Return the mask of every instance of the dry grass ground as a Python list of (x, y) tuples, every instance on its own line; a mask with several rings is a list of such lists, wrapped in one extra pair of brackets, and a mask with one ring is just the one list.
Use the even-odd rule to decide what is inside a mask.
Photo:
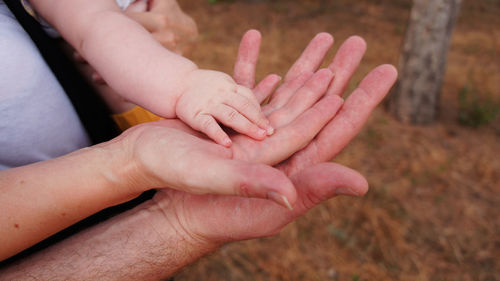
[[(284, 229), (279, 236), (231, 244), (179, 273), (175, 280), (353, 280), (500, 280), (500, 118), (478, 129), (460, 126), (457, 121), (459, 112), (458, 93), (467, 86), (470, 93), (500, 103), (500, 2), (496, 0), (464, 0), (463, 9), (450, 50), (448, 69), (442, 93), (441, 114), (436, 124), (428, 127), (413, 127), (400, 124), (380, 108), (376, 110), (363, 131), (335, 161), (358, 170), (369, 179), (371, 189), (364, 198), (337, 198), (324, 203)], [(326, 7), (320, 7), (320, 0), (298, 1), (225, 1), (212, 5), (202, 0), (182, 0), (181, 5), (199, 22), (200, 38), (197, 49), (191, 56), (200, 66), (231, 72), (240, 36), (249, 28), (258, 28), (263, 34), (258, 78), (272, 71), (282, 75), (316, 32), (326, 31), (336, 36), (337, 46), (350, 35), (359, 34), (368, 42), (368, 52), (349, 88), (353, 88), (370, 69), (379, 64), (397, 62), (411, 4), (409, 0), (326, 1)]]

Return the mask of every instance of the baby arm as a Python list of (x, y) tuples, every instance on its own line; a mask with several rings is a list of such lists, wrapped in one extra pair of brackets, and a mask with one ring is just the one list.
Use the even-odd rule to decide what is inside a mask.
[[(257, 128), (266, 129), (271, 133), (272, 129), (268, 127), (268, 121), (261, 112), (258, 103), (249, 90), (239, 86), (228, 76), (220, 72), (201, 70), (191, 61), (165, 49), (140, 25), (127, 17), (112, 0), (31, 0), (38, 13), (53, 25), (61, 34), (95, 69), (113, 89), (127, 100), (139, 105), (165, 118), (178, 117), (192, 127), (203, 132), (220, 144), (229, 145), (229, 139), (216, 122), (215, 119), (241, 132), (257, 139), (265, 138), (266, 132)], [(187, 108), (195, 105), (195, 109)]]

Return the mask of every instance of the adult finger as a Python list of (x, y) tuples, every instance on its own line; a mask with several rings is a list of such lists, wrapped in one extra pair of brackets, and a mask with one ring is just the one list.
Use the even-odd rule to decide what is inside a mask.
[[(227, 196), (196, 196), (176, 193), (173, 195), (182, 196), (184, 200), (176, 202), (183, 202), (183, 210), (187, 210), (190, 215), (186, 229), (188, 229), (196, 235), (210, 240), (227, 242), (255, 238), (277, 234), (286, 225), (305, 213), (310, 209), (321, 202), (339, 194), (362, 195), (367, 189), (366, 180), (358, 173), (350, 169), (334, 163), (323, 163), (306, 169), (291, 177), (297, 192), (297, 199), (292, 212), (265, 200), (236, 198)], [(206, 220), (206, 213), (211, 213), (211, 220)]]
[[(295, 187), (297, 199), (291, 212), (287, 210), (277, 209), (265, 212), (269, 220), (277, 223), (281, 221), (285, 220), (283, 226), (291, 221), (295, 218), (301, 216), (314, 207), (321, 203), (338, 195), (349, 196), (363, 196), (368, 191), (369, 187), (367, 180), (357, 171), (339, 164), (330, 162), (324, 162), (308, 167), (289, 177)], [(282, 217), (279, 219), (273, 218), (273, 216)]]
[(237, 57), (234, 68), (233, 77), (238, 84), (246, 87), (252, 89), (255, 83), (255, 75), (257, 62), (259, 54), (259, 50), (261, 42), (261, 35), (259, 31), (255, 30), (248, 30), (242, 38), (238, 52)]
[(281, 80), (281, 77), (275, 74), (271, 74), (267, 76), (262, 80), (262, 81), (257, 84), (253, 90), (252, 90), (258, 102), (261, 103), (267, 99), (270, 96)]
[(334, 75), (329, 69), (322, 69), (317, 72), (293, 95), (285, 106), (269, 115), (269, 119), (272, 125), (277, 128), (289, 123), (312, 106), (324, 95)]
[(332, 95), (326, 96), (309, 109), (303, 113), (292, 122), (286, 126), (276, 130), (274, 136), (264, 139), (265, 145), (255, 159), (248, 159), (249, 161), (273, 165), (278, 164), (306, 146), (316, 135), (335, 115), (342, 105), (343, 101), (340, 97)]
[(297, 197), (296, 190), (290, 179), (281, 171), (268, 165), (253, 163), (237, 160), (222, 158), (217, 155), (212, 155), (205, 153), (198, 157), (194, 157), (193, 162), (188, 162), (181, 166), (177, 166), (179, 170), (178, 174), (186, 174), (183, 169), (197, 167), (196, 171), (190, 174), (189, 178), (181, 177), (179, 181), (170, 182), (168, 187), (194, 194), (204, 194), (235, 195), (245, 197), (251, 197), (271, 200), (288, 209), (292, 209)]
[(277, 169), (267, 165), (244, 162), (245, 161), (221, 159), (217, 160), (213, 159), (207, 159), (208, 169), (202, 173), (207, 177), (202, 177), (199, 182), (203, 188), (217, 188), (209, 193), (261, 198), (271, 200), (286, 208), (291, 209), (295, 203), (297, 197), (295, 188), (290, 180), (284, 173)]
[(290, 99), (295, 93), (299, 89), (313, 76), (313, 72), (309, 71), (305, 71), (295, 78), (285, 82), (274, 92), (268, 104), (264, 105), (262, 108), (263, 112), (267, 115), (269, 115), (273, 112), (283, 107)]
[(335, 79), (326, 94), (333, 94), (342, 96), (349, 82), (359, 65), (366, 51), (366, 43), (360, 36), (352, 36), (343, 43), (337, 52), (332, 62), (328, 67), (335, 75)]
[(306, 71), (315, 72), (322, 62), (325, 56), (333, 44), (334, 43), (334, 39), (330, 34), (326, 33), (319, 33), (313, 38), (301, 55), (297, 60), (292, 66), (286, 75), (284, 80), (285, 82), (294, 79)]
[(294, 211), (297, 215), (301, 215), (308, 210), (322, 202), (331, 198), (337, 195), (356, 196), (363, 196), (368, 190), (368, 184), (366, 180), (361, 174), (354, 170), (338, 164), (329, 162), (324, 162), (304, 169), (290, 177), (297, 188), (298, 198)]
[(302, 169), (313, 164), (330, 160), (338, 154), (360, 131), (373, 110), (381, 101), (386, 95), (395, 82), (397, 77), (397, 71), (393, 65), (382, 65), (371, 71), (343, 104), (342, 108), (332, 121), (328, 123), (325, 127), (311, 143), (304, 149), (294, 155), (286, 165), (291, 173)]
[(334, 40), (330, 34), (326, 33), (318, 33), (311, 41), (294, 64), (292, 66), (286, 75), (282, 86), (278, 88), (272, 96), (268, 105), (263, 110), (267, 115), (285, 105), (295, 93), (295, 91), (299, 88), (308, 80), (321, 64), (326, 54), (333, 44)]
[[(328, 89), (327, 94), (335, 94), (341, 96), (345, 89), (348, 83), (358, 66), (366, 50), (366, 44), (362, 38), (357, 36), (353, 36), (348, 39), (340, 48), (329, 67), (336, 77)], [(333, 43), (333, 39), (328, 33), (320, 33), (314, 38), (297, 61), (292, 67), (285, 78), (285, 84), (290, 80), (295, 79), (304, 73), (315, 71), (319, 66)], [(291, 92), (279, 92), (279, 88), (276, 93), (271, 99), (269, 106), (274, 108), (283, 106), (290, 99), (295, 95)], [(269, 109), (265, 109), (265, 113), (269, 113)]]

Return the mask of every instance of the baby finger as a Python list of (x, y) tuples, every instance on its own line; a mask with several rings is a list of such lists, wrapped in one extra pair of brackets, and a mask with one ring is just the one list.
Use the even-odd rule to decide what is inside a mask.
[(219, 106), (217, 111), (213, 115), (218, 121), (240, 133), (241, 133), (258, 140), (261, 140), (265, 138), (267, 134), (266, 130), (260, 128), (248, 119), (234, 108), (230, 106), (223, 104)]
[(230, 147), (232, 143), (230, 139), (217, 122), (211, 115), (204, 113), (196, 116), (195, 121), (196, 125), (192, 127), (202, 132), (217, 143), (226, 147)]
[(223, 103), (235, 109), (249, 120), (262, 129), (266, 130), (267, 134), (270, 135), (275, 131), (267, 118), (261, 110), (260, 105), (251, 91), (246, 88), (242, 87), (237, 89), (237, 95), (233, 96), (228, 100)]

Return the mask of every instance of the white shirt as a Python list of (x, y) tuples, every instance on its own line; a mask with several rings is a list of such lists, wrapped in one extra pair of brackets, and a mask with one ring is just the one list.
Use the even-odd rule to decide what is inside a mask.
[(0, 169), (4, 169), (19, 166), (60, 156), (90, 145), (90, 141), (71, 103), (60, 85), (39, 53), (36, 47), (29, 37), (10, 12), (2, 0), (0, 4)]

